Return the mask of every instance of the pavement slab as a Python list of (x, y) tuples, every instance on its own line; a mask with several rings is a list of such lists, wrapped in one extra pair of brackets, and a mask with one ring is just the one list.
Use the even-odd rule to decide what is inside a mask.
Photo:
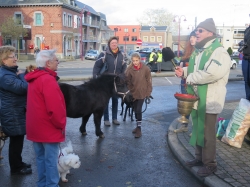
[[(249, 170), (250, 166), (249, 160), (250, 148), (250, 143), (244, 140), (241, 148), (233, 147), (224, 143), (217, 139), (217, 144), (216, 157), (218, 165), (218, 170), (213, 175), (203, 178), (199, 177), (196, 173), (199, 167), (195, 167), (191, 168), (185, 166), (185, 161), (195, 158), (195, 148), (189, 144), (190, 135), (192, 128), (192, 122), (189, 122), (188, 129), (189, 127), (189, 131), (184, 133), (174, 133), (173, 130), (179, 128), (181, 125), (176, 118), (172, 123), (169, 128), (168, 133), (168, 141), (170, 148), (181, 164), (189, 171), (199, 180), (205, 184), (210, 187), (221, 187), (238, 186), (245, 187), (249, 186), (250, 178), (250, 174)], [(226, 119), (230, 119), (233, 113), (239, 102), (235, 101), (226, 103), (223, 110), (219, 116)]]

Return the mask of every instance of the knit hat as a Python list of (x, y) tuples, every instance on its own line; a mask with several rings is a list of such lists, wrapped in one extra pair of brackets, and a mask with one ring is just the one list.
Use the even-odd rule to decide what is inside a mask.
[(189, 40), (191, 37), (191, 36), (195, 36), (196, 38), (196, 34), (195, 31), (192, 31), (189, 36)]
[(215, 34), (216, 34), (216, 29), (214, 21), (212, 18), (209, 18), (199, 24), (196, 28), (200, 28), (198, 27), (202, 28), (206, 29), (206, 30)]

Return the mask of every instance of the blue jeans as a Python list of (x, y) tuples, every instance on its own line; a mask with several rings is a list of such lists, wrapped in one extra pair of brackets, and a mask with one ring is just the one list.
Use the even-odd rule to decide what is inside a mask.
[(245, 87), (246, 97), (247, 100), (250, 100), (250, 85), (249, 87), (250, 81), (249, 83), (250, 79), (249, 81), (250, 74), (249, 76), (250, 70), (249, 62), (250, 63), (248, 60), (244, 60), (243, 58), (242, 63), (242, 71), (245, 83)]
[[(112, 101), (112, 120), (117, 120), (118, 104), (118, 100), (117, 96), (113, 96), (111, 97)], [(109, 102), (104, 111), (104, 121), (109, 121)]]
[(58, 182), (59, 184), (59, 174), (57, 166), (58, 160), (59, 147), (59, 143), (43, 143), (33, 142), (33, 146), (36, 154), (36, 158), (38, 174), (38, 179), (37, 186), (40, 187), (59, 187)]

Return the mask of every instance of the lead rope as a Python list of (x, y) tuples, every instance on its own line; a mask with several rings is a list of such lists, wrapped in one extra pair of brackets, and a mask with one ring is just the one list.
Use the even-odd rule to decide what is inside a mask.
[(115, 92), (121, 95), (123, 95), (122, 99), (123, 101), (126, 96), (130, 91), (129, 89), (128, 91), (124, 93), (125, 92), (118, 92), (117, 89), (115, 81), (115, 76), (114, 79), (114, 84)]
[(61, 145), (59, 142), (59, 153), (58, 160), (58, 164), (64, 171), (64, 168), (60, 165), (59, 160), (61, 156), (64, 156), (62, 152)]
[[(146, 105), (144, 110), (141, 112), (139, 113), (144, 113), (146, 111), (147, 107), (147, 105), (151, 103), (151, 99), (148, 97), (146, 97), (144, 102), (145, 102)], [(154, 98), (152, 96), (149, 97)], [(136, 113), (136, 112), (135, 111), (135, 113)], [(137, 112), (137, 114), (138, 114), (138, 113)]]

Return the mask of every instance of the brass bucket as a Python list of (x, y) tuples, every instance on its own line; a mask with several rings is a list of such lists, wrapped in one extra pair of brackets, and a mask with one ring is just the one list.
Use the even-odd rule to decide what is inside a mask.
[(192, 111), (193, 106), (195, 102), (199, 99), (198, 97), (190, 94), (183, 94), (177, 93), (174, 95), (175, 97), (178, 101), (177, 108), (178, 106), (178, 113), (181, 114), (181, 117), (179, 118), (178, 119), (179, 122), (184, 123), (188, 123), (189, 121), (185, 116), (189, 115)]

